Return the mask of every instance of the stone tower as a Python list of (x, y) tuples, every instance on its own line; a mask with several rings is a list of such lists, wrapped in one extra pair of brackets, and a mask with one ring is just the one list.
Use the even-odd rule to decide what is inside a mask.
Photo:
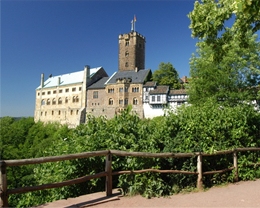
[(144, 69), (145, 69), (145, 37), (138, 33), (134, 31), (131, 32), (127, 34), (123, 34), (119, 35), (119, 71), (138, 71)]

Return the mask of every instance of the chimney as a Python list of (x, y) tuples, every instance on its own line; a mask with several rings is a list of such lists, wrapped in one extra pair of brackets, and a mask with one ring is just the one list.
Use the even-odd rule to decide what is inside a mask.
[(44, 86), (44, 74), (42, 72), (41, 77), (41, 88), (45, 87)]
[(85, 65), (84, 70), (86, 70), (87, 79), (91, 78), (90, 77), (90, 66), (89, 65)]
[(58, 84), (57, 82), (58, 86), (59, 86), (61, 82), (61, 77), (58, 77)]

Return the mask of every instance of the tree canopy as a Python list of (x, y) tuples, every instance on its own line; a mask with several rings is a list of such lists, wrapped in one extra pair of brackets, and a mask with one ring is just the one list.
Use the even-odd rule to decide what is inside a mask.
[(159, 66), (159, 69), (155, 70), (152, 76), (153, 81), (155, 81), (160, 85), (169, 85), (170, 87), (171, 88), (176, 89), (180, 88), (179, 77), (177, 70), (176, 70), (172, 64), (168, 62), (169, 63), (165, 63), (161, 62)]
[(225, 29), (226, 21), (233, 17), (234, 21), (232, 28), (236, 28), (236, 33), (241, 36), (248, 31), (249, 27), (253, 32), (255, 32), (260, 29), (260, 1), (256, 0), (204, 0), (200, 1), (196, 1), (194, 4), (194, 11), (190, 12), (188, 16), (191, 21), (190, 28), (192, 31), (192, 36), (197, 37), (201, 39), (214, 39), (218, 36), (218, 32)]
[(191, 75), (190, 89), (189, 91), (191, 103), (205, 102), (205, 98), (213, 98), (217, 101), (221, 100), (230, 101), (232, 103), (243, 100), (255, 100), (257, 97), (257, 87), (260, 82), (260, 46), (255, 33), (260, 27), (260, 1), (248, 0), (203, 0), (201, 1), (196, 1), (194, 5), (194, 10), (187, 15), (191, 21), (190, 27), (192, 32), (192, 36), (198, 38), (197, 49), (197, 53), (193, 55), (190, 61)]

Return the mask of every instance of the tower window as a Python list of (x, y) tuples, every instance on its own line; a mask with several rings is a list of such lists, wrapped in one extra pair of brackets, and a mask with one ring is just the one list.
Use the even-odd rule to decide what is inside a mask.
[(125, 46), (129, 46), (129, 41), (126, 41), (125, 44)]
[(128, 67), (129, 65), (127, 61), (125, 64), (125, 67)]
[(113, 99), (111, 97), (109, 100), (109, 105), (113, 105)]
[(129, 52), (127, 52), (129, 51), (125, 52), (125, 56), (128, 57), (129, 56)]
[(98, 97), (98, 91), (94, 91), (93, 94), (93, 99), (97, 99)]
[(58, 100), (58, 104), (62, 104), (62, 98), (59, 98)]
[(133, 101), (133, 105), (137, 105), (138, 103), (138, 102), (137, 98), (134, 98)]
[(132, 92), (139, 92), (139, 87), (133, 87), (132, 90)]

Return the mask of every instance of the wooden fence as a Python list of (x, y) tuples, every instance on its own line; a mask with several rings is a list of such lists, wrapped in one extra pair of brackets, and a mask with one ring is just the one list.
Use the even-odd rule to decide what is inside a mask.
[[(90, 152), (86, 152), (82, 153), (59, 156), (36, 158), (31, 159), (9, 160), (0, 160), (0, 207), (8, 207), (8, 195), (13, 194), (23, 193), (40, 190), (62, 187), (84, 182), (93, 179), (102, 177), (106, 177), (105, 188), (107, 197), (108, 196), (112, 195), (112, 176), (116, 175), (129, 174), (138, 174), (147, 172), (166, 173), (193, 174), (197, 175), (197, 188), (202, 190), (203, 186), (202, 176), (211, 174), (222, 173), (229, 171), (234, 170), (234, 181), (238, 181), (238, 163), (237, 154), (238, 152), (253, 151), (260, 151), (260, 148), (239, 148), (232, 150), (218, 151), (212, 154), (196, 152), (197, 153), (158, 153), (136, 152), (130, 152), (114, 150), (109, 150)], [(13, 166), (19, 166), (33, 164), (39, 164), (49, 162), (53, 162), (76, 159), (92, 157), (96, 157), (99, 156), (106, 156), (105, 171), (92, 175), (85, 176), (78, 178), (66, 181), (55, 183), (27, 187), (23, 187), (12, 189), (8, 189), (7, 180), (7, 172), (6, 168)], [(152, 169), (132, 170), (112, 171), (112, 156), (123, 156), (157, 158), (172, 158), (197, 157), (197, 171), (195, 172), (180, 170), (164, 170)], [(222, 170), (203, 172), (202, 166), (203, 164), (203, 157), (218, 155), (225, 155), (227, 154), (233, 154), (233, 166)], [(255, 165), (260, 165), (260, 163), (256, 163)]]

